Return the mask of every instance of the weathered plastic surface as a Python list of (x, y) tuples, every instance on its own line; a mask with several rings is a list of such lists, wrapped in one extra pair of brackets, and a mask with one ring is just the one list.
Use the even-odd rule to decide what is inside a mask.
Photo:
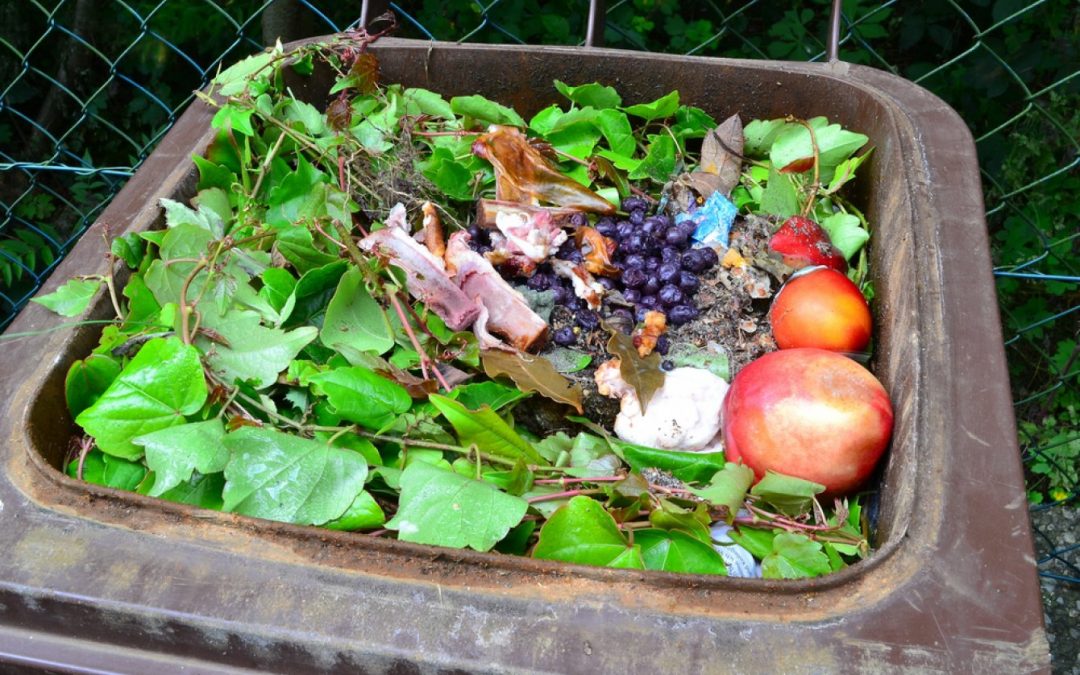
[[(824, 115), (869, 135), (877, 150), (860, 179), (860, 201), (873, 224), (872, 259), (876, 291), (876, 372), (891, 393), (897, 415), (894, 441), (883, 477), (878, 549), (872, 558), (834, 575), (813, 580), (781, 582), (588, 568), (507, 556), (441, 549), (209, 512), (80, 483), (57, 471), (74, 431), (62, 394), (66, 367), (94, 345), (99, 328), (66, 329), (0, 344), (0, 392), (6, 409), (0, 423), (0, 656), (14, 663), (156, 672), (172, 668), (420, 672), (510, 670), (581, 672), (1035, 672), (1048, 670), (1049, 661), (995, 297), (974, 145), (961, 119), (938, 98), (892, 75), (854, 65), (732, 61), (595, 50), (448, 45), (386, 40), (377, 44), (383, 79), (455, 94), (482, 93), (529, 113), (558, 99), (551, 80), (611, 83), (630, 101), (649, 100), (678, 87), (683, 101), (704, 107), (719, 119), (737, 111), (745, 118)], [(104, 269), (103, 226), (113, 234), (160, 225), (159, 197), (188, 199), (195, 185), (191, 155), (206, 149), (211, 111), (195, 102), (42, 290), (50, 293), (64, 278)], [(7, 332), (41, 331), (61, 322), (37, 305), (28, 307)], [(99, 297), (91, 318), (106, 318), (108, 301)], [(326, 82), (304, 85), (313, 102)]]

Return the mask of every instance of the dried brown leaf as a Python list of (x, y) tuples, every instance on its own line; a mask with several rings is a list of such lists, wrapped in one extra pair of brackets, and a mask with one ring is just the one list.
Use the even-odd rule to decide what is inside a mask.
[[(703, 141), (699, 171), (718, 176), (714, 190), (727, 195), (738, 183), (741, 170), (744, 141), (743, 126), (739, 115), (734, 114), (709, 133)], [(711, 193), (702, 193), (702, 197), (707, 199)]]
[(665, 375), (660, 366), (661, 360), (659, 355), (655, 352), (643, 358), (639, 355), (632, 338), (617, 331), (611, 331), (611, 337), (607, 344), (608, 352), (619, 359), (620, 375), (625, 382), (634, 388), (643, 413), (655, 392), (664, 384)]
[(516, 352), (509, 352), (498, 350), (486, 350), (481, 352), (481, 360), (485, 373), (491, 377), (506, 376), (516, 384), (522, 391), (538, 393), (546, 398), (573, 406), (579, 413), (583, 412), (582, 402), (583, 394), (581, 387), (573, 383), (557, 371), (547, 358)]

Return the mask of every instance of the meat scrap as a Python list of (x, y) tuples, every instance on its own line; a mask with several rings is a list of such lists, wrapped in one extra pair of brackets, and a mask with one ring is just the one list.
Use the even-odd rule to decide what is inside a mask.
[(407, 290), (413, 298), (421, 301), (439, 316), (451, 330), (461, 330), (473, 324), (479, 315), (479, 310), (473, 302), (446, 273), (443, 260), (437, 258), (426, 248), (409, 236), (405, 230), (397, 226), (388, 226), (361, 239), (358, 244), (361, 249), (384, 258), (405, 272)]
[(477, 200), (476, 217), (476, 224), (483, 228), (496, 229), (496, 220), (499, 215), (505, 213), (529, 217), (537, 217), (540, 213), (544, 213), (554, 225), (563, 228), (572, 229), (587, 224), (588, 220), (584, 212), (573, 208), (548, 207), (522, 203), (481, 198)]
[(567, 233), (553, 223), (550, 217), (546, 212), (541, 211), (534, 214), (501, 212), (496, 216), (496, 225), (499, 231), (490, 235), (492, 246), (492, 250), (485, 256), (495, 265), (509, 265), (525, 276), (530, 276), (535, 270), (536, 264), (555, 254), (568, 237)]
[(529, 142), (524, 133), (515, 127), (491, 124), (487, 133), (478, 137), (471, 148), (474, 154), (489, 161), (494, 167), (496, 183), (496, 196), (500, 200), (533, 204), (541, 202), (608, 215), (614, 214), (616, 210), (614, 205), (571, 178), (563, 174)]
[(421, 207), (423, 215), (423, 223), (422, 230), (413, 237), (424, 244), (435, 257), (441, 260), (445, 253), (445, 238), (442, 225), (435, 206), (429, 201), (425, 201)]
[(477, 337), (486, 343), (488, 331), (504, 339), (514, 348), (525, 351), (539, 349), (545, 344), (548, 331), (548, 324), (531, 309), (519, 292), (514, 289), (499, 275), (490, 262), (469, 247), (470, 237), (467, 232), (462, 231), (452, 234), (447, 245), (446, 262), (462, 292), (472, 303), (481, 305), (488, 319), (479, 326), (484, 334)]
[(570, 261), (554, 258), (551, 261), (552, 270), (558, 275), (571, 281), (576, 296), (585, 300), (592, 311), (601, 307), (601, 299), (605, 292), (604, 286), (600, 285), (583, 265), (576, 265)]

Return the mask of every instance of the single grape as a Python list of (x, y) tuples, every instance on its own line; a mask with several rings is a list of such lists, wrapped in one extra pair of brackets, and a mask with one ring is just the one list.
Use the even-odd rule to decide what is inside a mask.
[(629, 221), (634, 225), (639, 227), (643, 225), (645, 218), (645, 211), (642, 209), (637, 209), (629, 212)]
[(645, 266), (644, 268), (646, 271), (651, 273), (656, 271), (661, 264), (661, 260), (658, 257), (652, 256), (645, 258)]
[(585, 213), (581, 212), (577, 212), (570, 215), (569, 220), (570, 224), (576, 227), (580, 227), (588, 225), (588, 219)]
[(660, 253), (661, 261), (664, 263), (674, 263), (676, 266), (680, 264), (682, 254), (673, 246), (666, 246), (661, 249)]
[(697, 309), (691, 305), (682, 304), (671, 308), (668, 312), (668, 321), (674, 325), (682, 325), (691, 321), (697, 317), (699, 313)]
[(623, 285), (628, 288), (638, 288), (646, 282), (647, 274), (641, 269), (632, 267), (627, 269), (622, 276)]
[(675, 365), (673, 361), (668, 359), (666, 359), (661, 362), (661, 368), (665, 371), (670, 371), (674, 369)]
[(670, 338), (666, 335), (662, 335), (658, 337), (654, 350), (661, 355), (666, 355), (670, 348)]
[(558, 329), (554, 332), (553, 339), (556, 344), (565, 347), (573, 345), (576, 341), (576, 336), (572, 328), (568, 327), (563, 327)]
[(616, 237), (620, 242), (624, 241), (634, 233), (636, 229), (632, 223), (628, 221), (622, 221), (617, 224)]
[(661, 304), (656, 295), (647, 295), (643, 294), (639, 302), (640, 306), (653, 310), (660, 308)]
[(708, 266), (701, 253), (703, 249), (692, 249), (684, 254), (682, 258), (681, 265), (683, 269), (691, 272), (698, 273), (703, 272)]
[(583, 329), (590, 331), (594, 330), (600, 326), (600, 317), (596, 312), (590, 311), (584, 311), (577, 314), (575, 318), (575, 323)]
[(705, 269), (708, 269), (716, 265), (719, 261), (719, 257), (715, 250), (711, 246), (708, 246), (697, 249), (701, 258), (705, 265)]
[(684, 294), (677, 285), (669, 284), (662, 287), (657, 295), (661, 303), (666, 307), (672, 307), (683, 302), (685, 298)]
[(690, 220), (685, 220), (682, 222), (677, 224), (676, 226), (680, 232), (683, 232), (687, 238), (690, 238), (697, 228), (697, 224)]
[(554, 295), (553, 300), (556, 305), (565, 305), (569, 299), (573, 296), (572, 292), (568, 289), (561, 286), (555, 286), (552, 288)]
[(636, 196), (631, 196), (626, 198), (622, 201), (621, 208), (628, 212), (636, 210), (648, 208), (648, 202), (644, 198)]
[(644, 321), (647, 312), (652, 310), (644, 306), (639, 306), (635, 308), (634, 315), (635, 321), (640, 323)]
[(661, 264), (657, 271), (657, 276), (660, 281), (666, 284), (676, 282), (679, 277), (680, 270), (678, 264), (669, 262), (667, 263)]
[(615, 290), (616, 286), (616, 282), (612, 279), (608, 277), (601, 276), (596, 278), (597, 283), (599, 283), (606, 291)]
[(626, 256), (624, 263), (625, 267), (630, 268), (638, 268), (645, 269), (645, 259), (641, 254), (633, 253)]
[(622, 307), (618, 307), (611, 311), (611, 317), (617, 317), (625, 321), (632, 322), (633, 320), (633, 313), (629, 309)]
[(550, 278), (545, 273), (537, 272), (526, 281), (526, 286), (532, 290), (537, 291), (544, 291), (550, 288), (551, 282)]
[(622, 292), (623, 297), (627, 302), (636, 303), (640, 301), (641, 295), (640, 291), (632, 288), (628, 288)]
[(659, 279), (654, 275), (649, 275), (641, 288), (643, 295), (655, 295), (660, 289), (662, 285)]
[(616, 236), (617, 226), (613, 218), (605, 217), (599, 220), (596, 225), (595, 228), (600, 234), (606, 237), (612, 238)]
[(693, 294), (698, 290), (700, 283), (696, 275), (688, 271), (683, 270), (679, 272), (678, 283), (679, 287), (687, 294)]
[(665, 235), (665, 242), (672, 246), (679, 246), (685, 244), (688, 240), (688, 235), (677, 227), (668, 230)]

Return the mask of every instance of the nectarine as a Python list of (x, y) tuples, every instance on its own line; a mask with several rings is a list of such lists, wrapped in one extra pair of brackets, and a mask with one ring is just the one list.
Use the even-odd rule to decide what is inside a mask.
[(872, 322), (868, 304), (858, 287), (839, 271), (824, 267), (814, 267), (793, 275), (777, 294), (770, 309), (769, 317), (774, 337), (780, 349), (811, 347), (843, 352), (862, 352), (870, 342)]

